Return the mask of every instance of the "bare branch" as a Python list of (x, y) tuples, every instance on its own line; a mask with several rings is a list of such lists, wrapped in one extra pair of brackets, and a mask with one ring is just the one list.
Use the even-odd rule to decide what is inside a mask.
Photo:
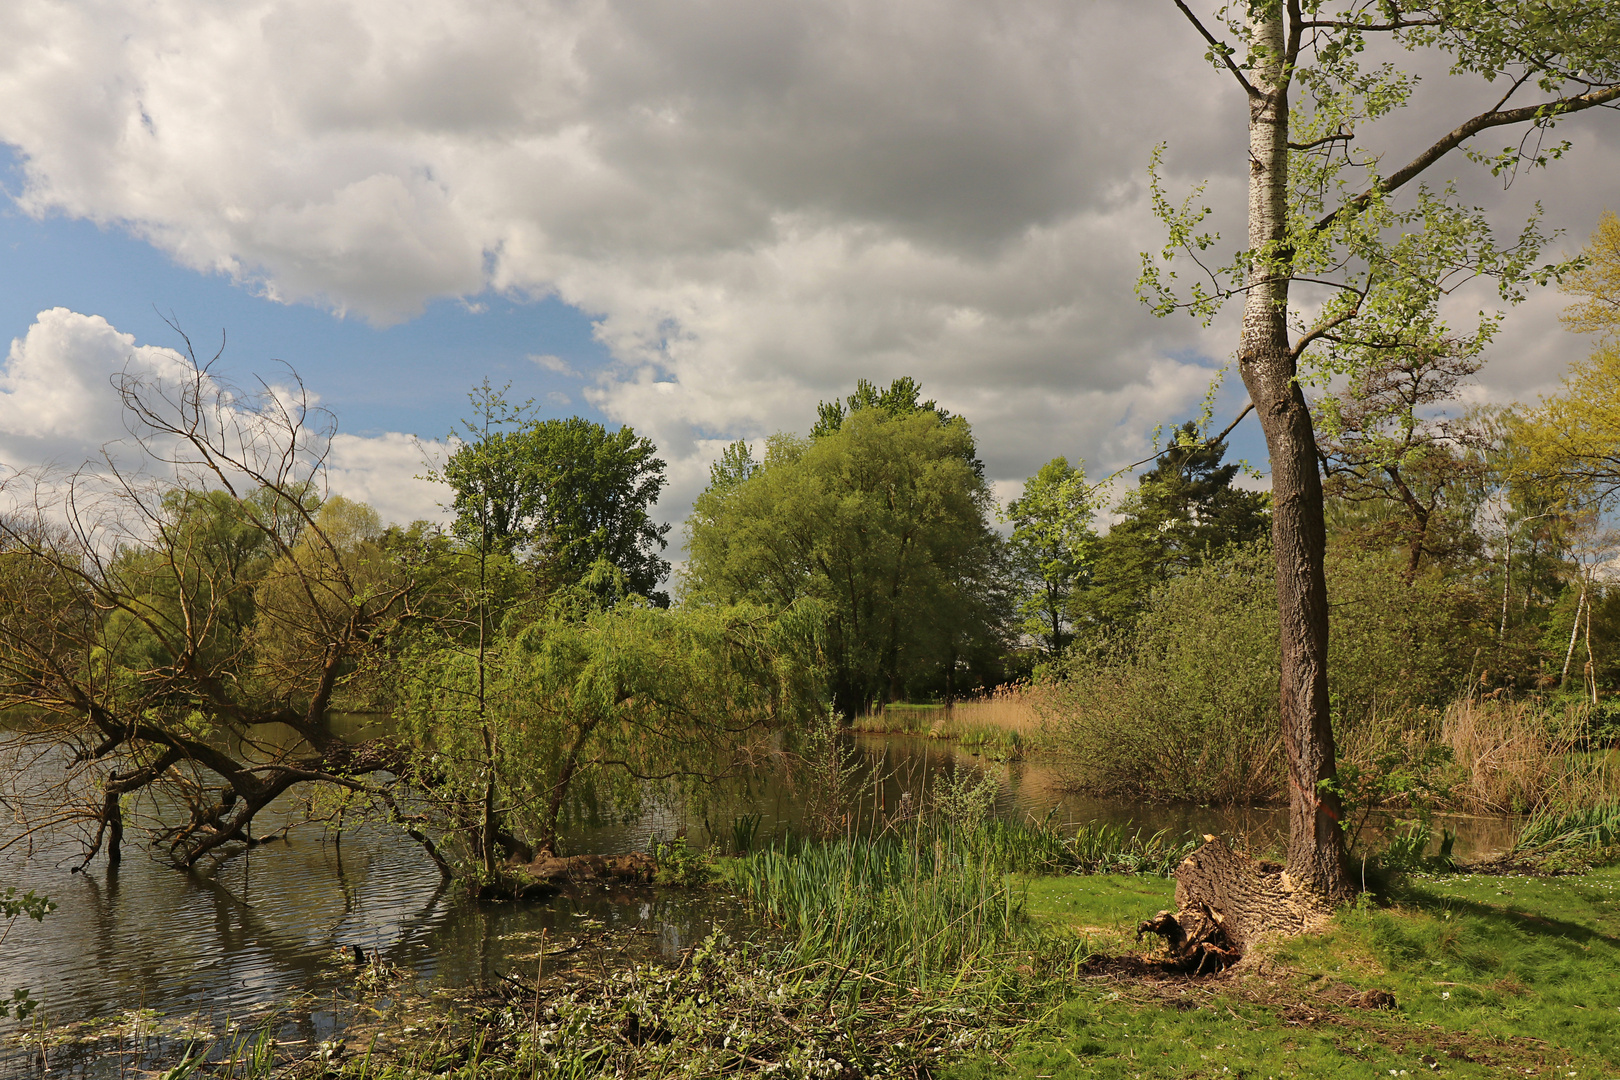
[(1213, 53), (1220, 56), (1225, 65), (1250, 97), (1262, 96), (1232, 59), (1232, 49), (1213, 36), (1182, 0), (1172, 0), (1176, 5), (1204, 38), (1210, 46)]

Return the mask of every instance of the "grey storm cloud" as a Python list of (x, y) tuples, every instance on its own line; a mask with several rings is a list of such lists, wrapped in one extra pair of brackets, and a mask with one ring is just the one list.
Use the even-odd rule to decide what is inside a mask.
[[(280, 301), (313, 303), (383, 325), (409, 319), (431, 300), (497, 289), (516, 296), (553, 295), (590, 313), (614, 363), (583, 391), (603, 411), (655, 436), (672, 464), (671, 505), (689, 501), (721, 441), (806, 426), (816, 400), (847, 390), (858, 377), (918, 376), (928, 391), (973, 420), (993, 476), (1021, 478), (1057, 452), (1089, 459), (1094, 473), (1140, 457), (1152, 426), (1190, 414), (1233, 343), (1231, 324), (1153, 319), (1132, 295), (1139, 253), (1163, 244), (1147, 200), (1145, 168), (1154, 144), (1167, 143), (1166, 178), (1177, 192), (1203, 181), (1225, 236), (1241, 235), (1244, 104), (1171, 3), (1142, 0), (892, 0), (888, 2), (717, 0), (280, 0), (58, 3), (14, 0), (0, 14), (8, 49), (0, 62), (0, 134), (24, 159), (23, 207), (127, 228), (197, 271), (228, 274)], [(1476, 178), (1465, 191), (1505, 205), (1505, 229), (1539, 197), (1578, 244), (1607, 202), (1620, 140), (1599, 118), (1568, 124), (1575, 160), (1519, 181), (1506, 198)], [(1481, 395), (1529, 394), (1552, 383), (1582, 344), (1557, 335), (1557, 301), (1537, 300), (1512, 318)], [(1472, 89), (1434, 72), (1391, 136), (1415, 149)]]

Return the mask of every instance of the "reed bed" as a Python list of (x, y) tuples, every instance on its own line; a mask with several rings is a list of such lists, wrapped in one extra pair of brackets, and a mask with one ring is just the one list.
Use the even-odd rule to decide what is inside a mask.
[(999, 687), (982, 696), (954, 703), (951, 710), (953, 722), (968, 728), (986, 728), (1015, 733), (1027, 742), (1034, 739), (1041, 733), (1042, 723), (1037, 704), (1044, 699), (1044, 688), (1021, 683)]
[(1447, 707), (1441, 726), (1440, 742), (1449, 749), (1457, 769), (1452, 799), (1472, 810), (1518, 813), (1534, 812), (1553, 807), (1598, 806), (1620, 798), (1620, 779), (1609, 766), (1610, 752), (1587, 749), (1588, 707), (1583, 704), (1546, 705), (1534, 698), (1511, 701), (1491, 701), (1466, 698)]
[(881, 976), (890, 983), (924, 986), (947, 974), (961, 987), (970, 986), (994, 999), (1002, 996), (1006, 965), (997, 962), (1010, 952), (1028, 951), (1041, 937), (1024, 913), (1022, 888), (967, 841), (971, 832), (919, 827), (901, 835), (844, 838), (814, 843), (776, 845), (735, 862), (727, 874), (746, 904), (783, 935), (800, 962), (828, 963)]
[(950, 705), (893, 703), (854, 719), (850, 726), (855, 732), (905, 735), (952, 741), (971, 752), (996, 761), (1022, 760), (1038, 739), (1042, 721), (1035, 705), (1045, 691), (1022, 683), (996, 688), (981, 697), (959, 701)]

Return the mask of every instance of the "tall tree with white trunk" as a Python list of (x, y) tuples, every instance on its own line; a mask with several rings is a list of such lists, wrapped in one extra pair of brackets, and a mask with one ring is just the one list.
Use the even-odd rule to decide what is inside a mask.
[[(1342, 811), (1327, 693), (1328, 607), (1323, 568), (1325, 534), (1317, 439), (1306, 394), (1332, 394), (1334, 376), (1352, 375), (1379, 362), (1440, 347), (1476, 352), (1485, 348), (1502, 316), (1484, 312), (1467, 327), (1448, 326), (1444, 299), (1461, 285), (1482, 277), (1493, 280), (1506, 307), (1565, 268), (1537, 263), (1546, 240), (1534, 217), (1508, 241), (1498, 240), (1483, 209), (1462, 203), (1445, 170), (1475, 164), (1507, 179), (1560, 158), (1569, 145), (1548, 138), (1562, 117), (1620, 101), (1620, 5), (1607, 0), (1238, 0), (1203, 15), (1174, 0), (1204, 42), (1207, 60), (1230, 76), (1249, 109), (1248, 244), (1223, 266), (1206, 256), (1219, 238), (1207, 229), (1200, 189), (1179, 206), (1168, 200), (1154, 160), (1153, 195), (1170, 237), (1163, 252), (1145, 256), (1139, 294), (1161, 314), (1184, 309), (1208, 322), (1228, 299), (1241, 298), (1244, 314), (1235, 360), (1267, 440), (1274, 501), (1273, 523), (1281, 633), (1281, 715), (1291, 806), (1287, 868), (1277, 888), (1317, 907), (1349, 896), (1354, 890), (1339, 824)], [(1459, 115), (1439, 118), (1431, 142), (1405, 163), (1379, 145), (1396, 125), (1378, 122), (1412, 102), (1417, 80), (1387, 61), (1403, 50), (1479, 89), (1476, 102)], [(1504, 128), (1505, 150), (1489, 139)]]

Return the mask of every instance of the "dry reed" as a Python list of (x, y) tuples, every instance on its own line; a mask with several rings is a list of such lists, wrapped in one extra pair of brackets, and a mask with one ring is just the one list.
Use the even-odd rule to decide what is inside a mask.
[(1618, 779), (1608, 765), (1609, 753), (1588, 751), (1583, 747), (1587, 707), (1581, 703), (1547, 707), (1534, 698), (1515, 701), (1494, 701), (1465, 698), (1446, 708), (1439, 738), (1451, 750), (1461, 778), (1453, 797), (1472, 810), (1503, 812), (1529, 812), (1553, 806), (1584, 806), (1615, 797)]
[(983, 696), (954, 703), (951, 712), (951, 721), (960, 728), (979, 727), (991, 727), (1013, 732), (1028, 739), (1040, 733), (1042, 721), (1037, 709), (1037, 701), (1044, 693), (1044, 689), (1026, 684), (1011, 684), (998, 687)]

